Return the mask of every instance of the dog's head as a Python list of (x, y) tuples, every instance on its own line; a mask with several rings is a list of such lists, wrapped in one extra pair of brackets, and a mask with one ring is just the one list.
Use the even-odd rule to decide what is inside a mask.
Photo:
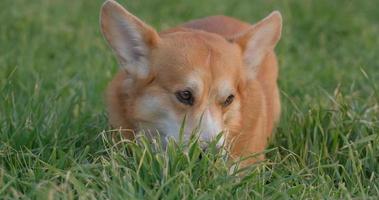
[(247, 83), (254, 78), (261, 62), (268, 51), (272, 50), (279, 39), (281, 30), (281, 15), (276, 11), (247, 31), (228, 39), (214, 34), (201, 31), (174, 31), (160, 35), (152, 28), (126, 10), (115, 1), (109, 0), (103, 4), (101, 12), (101, 29), (104, 36), (115, 53), (122, 68), (126, 71), (127, 75), (122, 88), (127, 94), (124, 101), (129, 113), (128, 118), (140, 129), (158, 130), (160, 134), (178, 139), (182, 122), (185, 117), (184, 136), (188, 139), (195, 127), (200, 132), (200, 140), (208, 141), (221, 132), (240, 129), (242, 101)]

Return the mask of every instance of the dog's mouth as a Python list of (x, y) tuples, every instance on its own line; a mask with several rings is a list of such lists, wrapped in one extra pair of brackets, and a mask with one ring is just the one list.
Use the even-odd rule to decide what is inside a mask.
[[(188, 143), (190, 142), (192, 137), (196, 137), (193, 139), (197, 140), (198, 143), (202, 151), (204, 152), (208, 151), (210, 143), (216, 142), (216, 144), (214, 144), (216, 149), (220, 149), (224, 144), (224, 140), (223, 137), (218, 139), (218, 141), (211, 141), (217, 138), (216, 137), (212, 139), (211, 138), (205, 139), (201, 137), (201, 133), (196, 133), (196, 129), (191, 132), (193, 133), (188, 134), (184, 133), (180, 133), (180, 128), (176, 127), (171, 130), (167, 130), (167, 129), (163, 124), (159, 124), (147, 121), (139, 122), (139, 126), (138, 131), (144, 135), (149, 139), (160, 141), (163, 147), (167, 146), (170, 140), (174, 140), (176, 142), (181, 142)], [(193, 135), (196, 134), (196, 136)]]

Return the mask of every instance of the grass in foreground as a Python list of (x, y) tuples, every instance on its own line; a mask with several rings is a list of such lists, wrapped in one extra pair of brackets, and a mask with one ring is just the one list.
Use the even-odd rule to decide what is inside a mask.
[(256, 21), (275, 9), (281, 10), (284, 18), (284, 32), (277, 51), (280, 63), (280, 84), (282, 91), (283, 113), (280, 125), (267, 153), (268, 160), (246, 169), (247, 176), (240, 178), (237, 172), (229, 172), (224, 155), (211, 148), (199, 160), (200, 149), (196, 142), (187, 145), (171, 143), (166, 151), (142, 139), (137, 143), (111, 140), (103, 103), (103, 92), (106, 84), (117, 69), (115, 60), (98, 31), (98, 12), (102, 1), (93, 1), (35, 0), (1, 0), (0, 5), (0, 94), (0, 197), (4, 199), (24, 198), (29, 199), (73, 199), (78, 197), (92, 199), (232, 199), (267, 198), (322, 199), (376, 198), (379, 194), (379, 135), (379, 74), (377, 58), (379, 54), (379, 31), (377, 1), (294, 1), (290, 0), (278, 2), (264, 1), (179, 1), (165, 0), (157, 2), (124, 2), (130, 10), (156, 27), (162, 29), (193, 18), (222, 13), (248, 21)]

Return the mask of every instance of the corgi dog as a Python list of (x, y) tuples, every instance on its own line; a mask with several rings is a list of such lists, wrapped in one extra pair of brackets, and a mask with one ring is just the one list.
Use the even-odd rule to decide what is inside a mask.
[[(127, 139), (133, 139), (136, 133), (146, 132), (146, 130), (163, 138), (172, 138), (179, 140), (181, 127), (184, 119), (183, 138), (188, 139), (193, 134), (193, 130), (198, 127), (199, 141), (211, 141), (221, 132), (222, 136), (219, 142), (228, 145), (231, 158), (239, 158), (264, 151), (280, 115), (280, 100), (277, 83), (278, 65), (274, 49), (281, 36), (282, 18), (279, 12), (275, 11), (259, 22), (253, 25), (225, 16), (213, 16), (191, 21), (170, 29), (159, 32), (129, 12), (114, 0), (107, 0), (101, 8), (100, 21), (101, 30), (103, 35), (116, 56), (121, 69), (108, 86), (106, 95), (110, 124), (115, 128), (120, 128)], [(265, 158), (262, 154), (248, 162), (254, 162)]]

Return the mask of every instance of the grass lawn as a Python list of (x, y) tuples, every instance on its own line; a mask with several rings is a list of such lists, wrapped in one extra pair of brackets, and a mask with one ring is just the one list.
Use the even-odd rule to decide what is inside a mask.
[(229, 172), (224, 155), (211, 148), (199, 159), (200, 150), (197, 143), (175, 145), (172, 141), (166, 151), (142, 139), (138, 143), (112, 141), (104, 104), (104, 89), (118, 68), (114, 57), (100, 34), (98, 20), (102, 0), (0, 0), (0, 199), (131, 199), (325, 199), (377, 199), (379, 194), (379, 2), (375, 0), (346, 1), (312, 0), (299, 1), (295, 0), (274, 1), (252, 0), (192, 0), (130, 1), (120, 0), (129, 10), (159, 30), (175, 25), (190, 19), (217, 14), (225, 14), (253, 23), (269, 14), (273, 10), (280, 10), (284, 19), (284, 28), (282, 38), (277, 48), (280, 65), (280, 84), (283, 109), (281, 122), (267, 152), (267, 161), (253, 166), (242, 172), (247, 175), (241, 178), (238, 171)]

